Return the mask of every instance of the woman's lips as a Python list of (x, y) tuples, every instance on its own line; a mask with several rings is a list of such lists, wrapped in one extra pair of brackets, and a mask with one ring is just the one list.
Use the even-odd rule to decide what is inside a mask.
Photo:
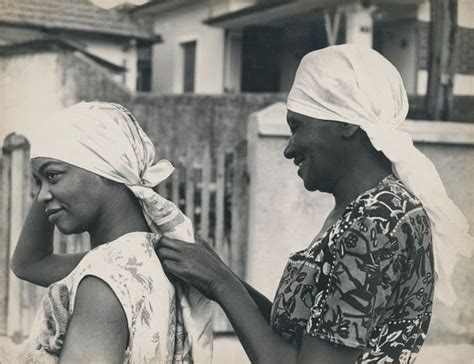
[(49, 221), (52, 223), (56, 220), (63, 210), (63, 208), (57, 208), (55, 209), (46, 209), (46, 211), (45, 211)]
[(298, 174), (301, 178), (303, 171), (303, 169), (305, 165), (305, 161), (303, 160), (301, 161), (299, 161), (297, 165), (298, 167), (297, 175)]

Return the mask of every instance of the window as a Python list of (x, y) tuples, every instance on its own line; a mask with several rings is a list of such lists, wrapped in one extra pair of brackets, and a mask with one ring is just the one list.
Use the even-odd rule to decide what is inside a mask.
[(137, 47), (137, 71), (136, 90), (138, 91), (147, 92), (151, 91), (151, 76), (152, 54), (152, 50), (150, 45), (146, 45)]
[(196, 47), (196, 41), (186, 42), (181, 44), (183, 51), (183, 92), (194, 92), (195, 84), (194, 86), (195, 74), (195, 69)]

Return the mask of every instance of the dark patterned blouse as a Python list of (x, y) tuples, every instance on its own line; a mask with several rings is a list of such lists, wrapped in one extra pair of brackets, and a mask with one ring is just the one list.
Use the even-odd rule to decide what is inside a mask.
[(425, 339), (431, 316), (434, 287), (434, 275), (432, 243), (429, 219), (420, 202), (409, 193), (402, 183), (393, 176), (388, 176), (376, 187), (361, 195), (347, 207), (342, 216), (320, 239), (313, 241), (307, 249), (292, 254), (283, 275), (273, 303), (271, 321), (273, 329), (294, 345), (300, 346), (303, 335), (314, 336), (340, 345), (363, 349), (357, 363), (413, 362)]

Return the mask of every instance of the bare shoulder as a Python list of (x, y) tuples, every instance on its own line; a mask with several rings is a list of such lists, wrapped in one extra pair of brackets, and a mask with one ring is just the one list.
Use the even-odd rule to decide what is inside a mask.
[(73, 314), (67, 330), (66, 337), (61, 357), (61, 361), (87, 360), (88, 358), (101, 361), (116, 362), (123, 360), (128, 339), (128, 328), (126, 315), (119, 300), (109, 285), (98, 277), (92, 276), (85, 276), (78, 286)]
[(75, 300), (74, 314), (76, 315), (84, 313), (94, 316), (98, 316), (101, 320), (114, 318), (119, 321), (124, 320), (126, 323), (126, 316), (119, 300), (109, 285), (101, 279), (95, 276), (88, 275), (81, 280), (78, 287)]

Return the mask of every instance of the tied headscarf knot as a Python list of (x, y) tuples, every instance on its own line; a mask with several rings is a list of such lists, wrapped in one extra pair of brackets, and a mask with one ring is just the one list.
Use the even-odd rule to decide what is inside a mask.
[(151, 188), (155, 187), (168, 178), (173, 172), (174, 168), (170, 161), (163, 159), (157, 162), (141, 172), (135, 184), (128, 183), (127, 186), (139, 186)]

